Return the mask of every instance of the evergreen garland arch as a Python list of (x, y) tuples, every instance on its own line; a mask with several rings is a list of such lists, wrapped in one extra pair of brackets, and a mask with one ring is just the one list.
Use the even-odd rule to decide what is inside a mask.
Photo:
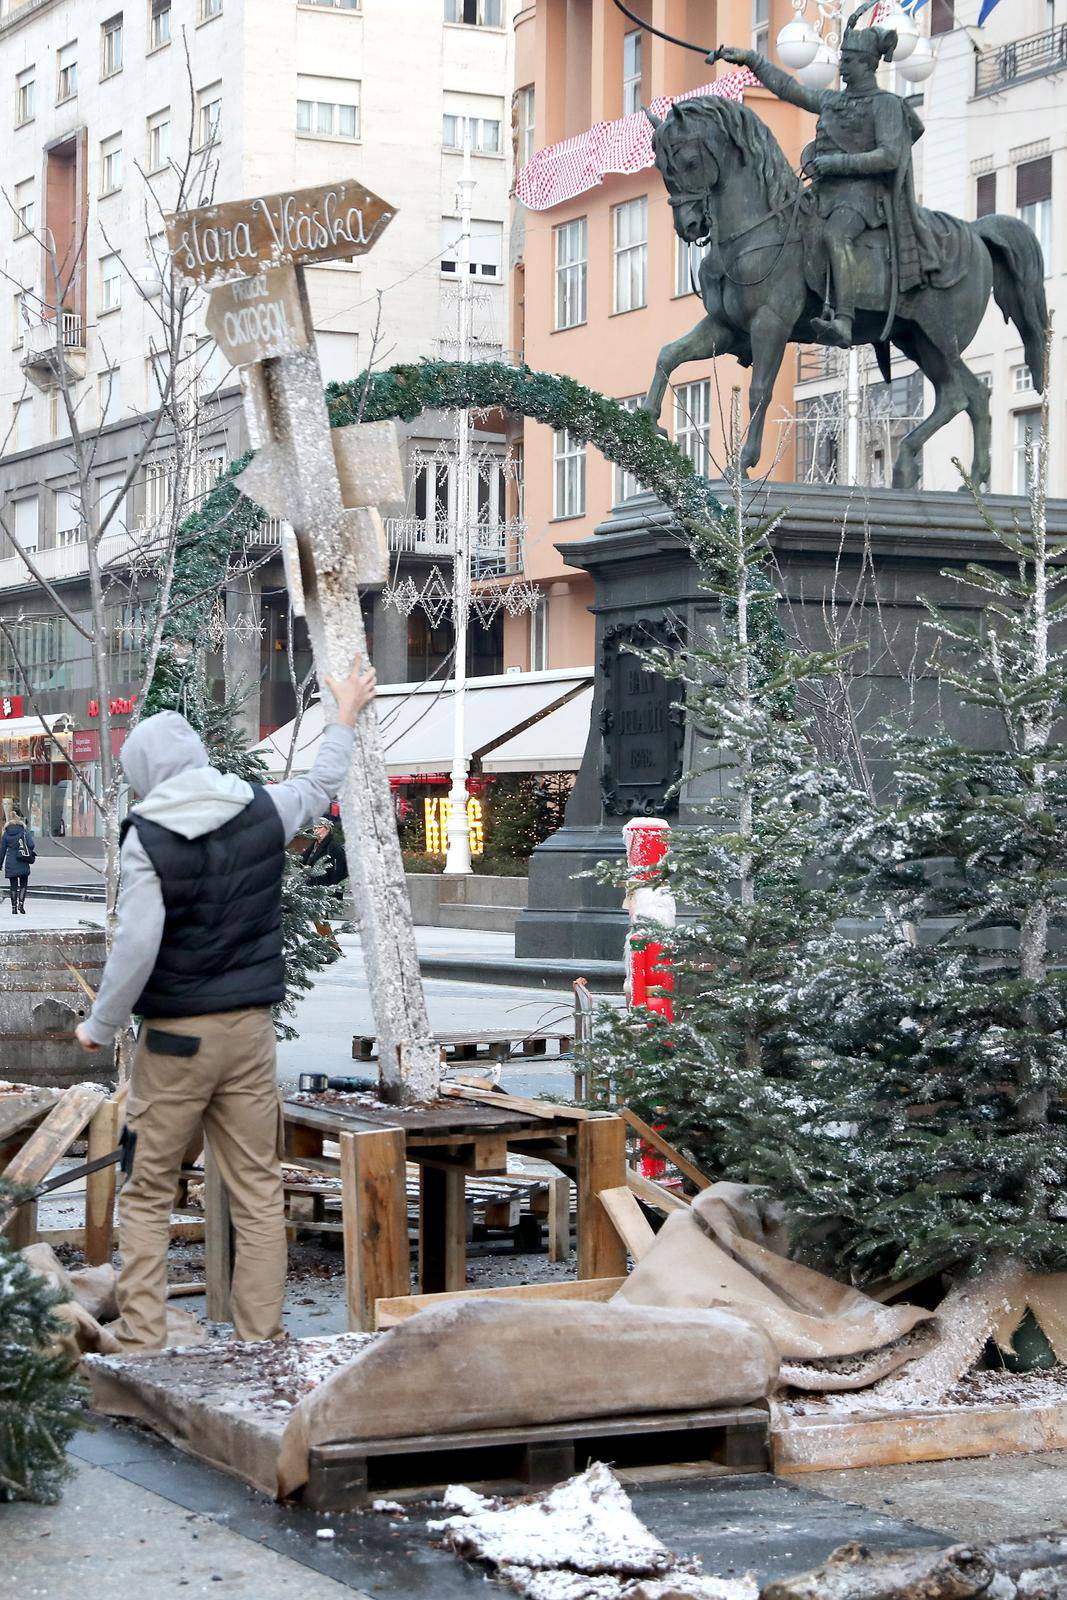
[[(624, 410), (617, 402), (565, 376), (535, 371), (525, 365), (428, 360), (361, 374), (346, 382), (327, 385), (326, 400), (331, 426), (385, 420), (412, 421), (424, 411), (453, 409), (502, 410), (534, 420), (595, 446), (611, 462), (630, 473), (675, 513), (685, 537), (701, 547), (724, 513), (708, 482), (678, 448), (661, 434), (648, 412)], [(183, 522), (166, 633), (174, 642), (197, 638), (215, 597), (208, 591), (231, 556), (265, 519), (262, 509), (241, 494), (234, 481), (251, 457), (247, 454), (234, 462), (196, 512)]]

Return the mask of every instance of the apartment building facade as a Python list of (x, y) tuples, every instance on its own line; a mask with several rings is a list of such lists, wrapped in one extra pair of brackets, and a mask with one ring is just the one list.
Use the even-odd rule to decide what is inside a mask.
[[(517, 205), (512, 237), (512, 341), (533, 368), (563, 372), (633, 407), (647, 391), (661, 346), (691, 328), (704, 313), (692, 282), (698, 256), (677, 239), (663, 182), (655, 168), (606, 176), (600, 185), (540, 211)], [(700, 55), (641, 32), (608, 0), (528, 0), (516, 19), (516, 163), (521, 169), (537, 151), (576, 137), (600, 123), (618, 123), (655, 99), (701, 88), (726, 69), (709, 67)], [(615, 504), (638, 488), (591, 448), (529, 421), (523, 429), (526, 573), (542, 590), (542, 603), (532, 618), (511, 620), (505, 632), (505, 662), (537, 668), (570, 666), (590, 661), (593, 646), (592, 585), (587, 575), (570, 566), (555, 546), (588, 536)], [(725, 429), (735, 385), (747, 396), (748, 376), (731, 357), (679, 367), (661, 419), (670, 436), (714, 479), (723, 466)], [(630, 0), (630, 9), (667, 33), (713, 47), (720, 41), (763, 48), (794, 12), (785, 0)], [(793, 370), (787, 362), (774, 391), (760, 471), (785, 480), (793, 477)], [(812, 119), (758, 88), (745, 90), (745, 103), (769, 124), (793, 164), (812, 130)]]
[[(0, 185), (10, 204), (4, 208), (6, 294), (0, 298), (0, 502), (5, 520), (78, 616), (87, 608), (85, 531), (72, 490), (71, 445), (51, 369), (62, 358), (95, 441), (94, 493), (109, 506), (119, 490), (157, 397), (152, 294), (136, 292), (166, 265), (161, 215), (174, 205), (178, 167), (190, 149), (202, 158), (218, 201), (353, 177), (390, 202), (398, 214), (370, 254), (306, 271), (316, 342), (325, 379), (352, 377), (372, 360), (377, 366), (454, 351), (458, 305), (456, 189), (468, 140), (474, 181), (471, 256), (474, 349), (498, 356), (508, 345), (506, 250), (511, 163), (508, 115), (516, 0), (404, 0), (401, 18), (395, 0), (125, 0), (121, 6), (78, 0), (5, 0), (0, 10)], [(75, 733), (93, 732), (87, 649), (0, 534), (0, 603), (34, 677), (35, 706)], [(286, 657), (287, 603), (280, 562), (270, 559), (227, 596), (224, 639), (208, 670), (241, 669), (248, 731), (258, 737), (292, 716), (293, 700)], [(93, 833), (94, 819), (79, 813), (71, 770), (48, 762), (27, 720), (31, 707), (12, 650), (0, 640), (0, 791), (28, 802), (42, 831)], [(430, 416), (408, 431), (409, 506), (389, 529), (397, 566), (421, 585), (437, 563), (446, 574), (456, 477), (448, 462), (452, 419)], [(200, 371), (199, 484), (204, 489), (244, 445), (238, 384), (204, 330), (202, 303), (189, 324)], [(391, 608), (378, 595), (366, 607), (381, 679), (419, 679), (448, 658), (451, 625)], [(156, 508), (160, 479), (150, 458), (114, 516), (105, 557), (120, 561)], [(139, 675), (138, 644), (120, 613), (107, 625), (120, 707)], [(473, 666), (483, 671), (500, 665), (500, 630), (475, 634)], [(505, 452), (501, 434), (485, 430), (480, 472), (492, 479), (492, 451)], [(505, 496), (495, 480), (480, 496), (491, 518)], [(40, 242), (47, 236), (63, 269), (58, 282)]]

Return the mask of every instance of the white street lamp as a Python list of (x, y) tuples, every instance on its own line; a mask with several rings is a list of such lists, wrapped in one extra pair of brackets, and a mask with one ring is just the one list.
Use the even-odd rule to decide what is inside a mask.
[(922, 34), (917, 40), (913, 51), (906, 60), (902, 61), (899, 66), (900, 75), (908, 82), (919, 83), (926, 81), (932, 74), (937, 64), (936, 52), (929, 38)]
[(900, 5), (894, 5), (878, 24), (881, 28), (895, 32), (897, 36), (897, 44), (893, 57), (893, 62), (898, 65), (911, 57), (921, 36), (918, 26), (913, 16)]
[(805, 68), (814, 60), (821, 43), (820, 37), (812, 25), (803, 18), (797, 17), (784, 25), (777, 35), (776, 44), (777, 52), (782, 63), (793, 71)]
[(797, 79), (807, 87), (818, 89), (828, 88), (834, 81), (837, 75), (839, 66), (839, 52), (826, 43), (820, 43), (815, 55), (809, 64), (797, 72)]

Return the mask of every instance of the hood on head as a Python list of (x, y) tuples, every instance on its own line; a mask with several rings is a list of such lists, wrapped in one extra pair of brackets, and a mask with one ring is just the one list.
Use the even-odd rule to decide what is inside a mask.
[(210, 766), (209, 756), (199, 735), (182, 715), (173, 711), (164, 711), (143, 719), (129, 736), (122, 747), (120, 761), (130, 786), (142, 800), (159, 784), (183, 772)]

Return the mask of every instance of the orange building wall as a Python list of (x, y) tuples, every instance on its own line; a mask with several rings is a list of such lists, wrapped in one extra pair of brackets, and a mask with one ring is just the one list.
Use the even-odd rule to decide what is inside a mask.
[[(696, 295), (675, 296), (675, 233), (665, 190), (655, 168), (633, 175), (611, 175), (597, 188), (545, 212), (524, 212), (523, 262), (513, 275), (513, 345), (533, 369), (563, 373), (618, 399), (646, 392), (660, 347), (697, 323), (703, 311)], [(516, 89), (534, 85), (537, 150), (622, 115), (623, 35), (633, 27), (609, 0), (533, 0), (516, 18)], [(586, 515), (554, 521), (552, 430), (528, 421), (524, 426), (526, 571), (547, 593), (549, 667), (584, 665), (592, 661), (591, 579), (565, 563), (554, 545), (589, 536), (612, 508), (612, 468), (591, 445), (586, 452)], [(629, 8), (670, 33), (713, 47), (719, 43), (751, 43), (751, 0), (628, 0)], [(649, 200), (648, 305), (633, 312), (612, 314), (612, 206), (644, 194)], [(587, 320), (579, 327), (554, 332), (554, 227), (584, 215), (588, 220)], [(724, 68), (707, 66), (702, 56), (644, 35), (642, 96), (645, 103), (662, 94), (676, 94), (711, 81)], [(761, 471), (786, 481), (794, 476), (792, 437), (774, 422), (792, 409), (795, 356), (788, 350), (769, 413)], [(768, 122), (793, 165), (813, 131), (813, 119), (759, 89), (746, 92), (746, 104)], [(732, 388), (739, 384), (747, 402), (748, 374), (730, 357), (680, 367), (672, 381), (684, 384), (713, 374), (724, 414), (728, 414)], [(529, 620), (508, 618), (505, 633), (505, 666), (529, 666)], [(794, 14), (787, 0), (772, 0), (770, 38)], [(661, 421), (673, 436), (673, 399), (668, 392)], [(712, 455), (721, 461), (723, 453), (712, 429)]]

